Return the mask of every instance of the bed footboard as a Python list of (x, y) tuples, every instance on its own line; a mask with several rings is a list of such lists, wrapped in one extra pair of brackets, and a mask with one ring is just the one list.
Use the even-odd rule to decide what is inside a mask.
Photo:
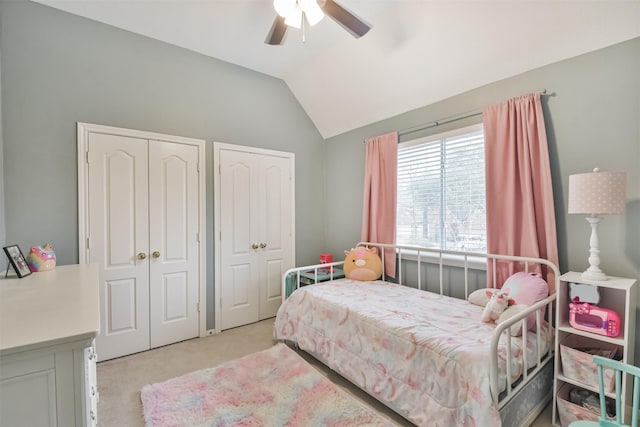
[[(553, 319), (556, 295), (553, 294), (497, 325), (492, 337), (491, 346), (491, 358), (490, 375), (492, 399), (500, 409), (505, 405), (528, 383), (529, 377), (533, 377), (549, 363), (553, 361), (553, 333), (547, 339), (552, 342), (543, 343), (544, 338), (541, 326), (545, 316), (545, 311), (548, 319)], [(528, 353), (523, 351), (523, 365), (533, 367), (523, 370), (522, 376), (515, 383), (512, 379), (511, 364), (512, 356), (511, 351), (512, 329), (517, 329), (521, 331), (523, 341), (527, 342), (529, 334), (535, 334), (536, 349), (534, 361), (528, 360)], [(498, 384), (498, 347), (501, 337), (506, 340), (506, 377), (507, 385), (504, 393), (500, 394)], [(535, 331), (528, 330), (527, 319), (530, 313), (535, 313), (536, 320), (535, 325)]]

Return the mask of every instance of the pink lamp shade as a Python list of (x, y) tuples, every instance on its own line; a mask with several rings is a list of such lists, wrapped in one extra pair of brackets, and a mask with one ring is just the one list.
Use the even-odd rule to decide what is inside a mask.
[(568, 214), (575, 214), (604, 215), (611, 214), (622, 214), (625, 212), (626, 200), (626, 173), (622, 172), (602, 172), (595, 168), (594, 172), (570, 175), (569, 178)]

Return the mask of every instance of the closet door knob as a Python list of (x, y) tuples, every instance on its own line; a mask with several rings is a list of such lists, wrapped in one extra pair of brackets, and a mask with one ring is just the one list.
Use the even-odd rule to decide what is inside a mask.
[(154, 258), (158, 258), (160, 257), (160, 253), (159, 251), (155, 251), (152, 253), (152, 257)]
[(253, 248), (254, 250), (259, 248), (259, 245), (255, 243), (254, 242), (251, 246), (252, 250)]
[(141, 253), (138, 254), (137, 257), (139, 260), (143, 260), (146, 259), (146, 254), (141, 252)]
[(267, 246), (267, 244), (265, 243), (260, 243), (259, 247), (262, 248), (266, 248)]

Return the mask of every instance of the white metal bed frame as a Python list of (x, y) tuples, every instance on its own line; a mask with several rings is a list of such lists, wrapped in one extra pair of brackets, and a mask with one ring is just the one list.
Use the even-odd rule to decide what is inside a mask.
[[(549, 338), (546, 348), (549, 350), (543, 354), (541, 328), (542, 318), (541, 309), (546, 308), (547, 319), (554, 319), (553, 314), (556, 296), (554, 292), (553, 294), (497, 325), (491, 340), (490, 376), (491, 394), (494, 403), (500, 412), (529, 382), (529, 379), (534, 377), (548, 364), (552, 367), (553, 355), (553, 333)], [(393, 280), (394, 283), (410, 286), (414, 285), (420, 290), (426, 290), (426, 279), (424, 285), (420, 268), (423, 264), (439, 266), (439, 293), (444, 296), (444, 267), (462, 268), (464, 272), (464, 299), (469, 296), (468, 270), (485, 270), (487, 263), (491, 263), (493, 267), (492, 283), (487, 283), (487, 287), (497, 288), (496, 267), (498, 261), (521, 263), (524, 267), (514, 270), (529, 272), (531, 267), (536, 265), (545, 266), (554, 274), (554, 289), (558, 290), (560, 273), (558, 267), (550, 261), (538, 258), (470, 252), (452, 251), (415, 246), (361, 242), (356, 246), (367, 246), (378, 247), (383, 269), (381, 280), (389, 280), (385, 270), (385, 249), (394, 249), (397, 257), (397, 280)], [(521, 321), (523, 334), (522, 339), (526, 340), (529, 333), (535, 334), (537, 347), (535, 365), (529, 369), (524, 369), (522, 377), (514, 383), (511, 379), (511, 340), (510, 327)], [(327, 267), (336, 267), (343, 265), (344, 260), (327, 264), (318, 264), (293, 268), (286, 271), (283, 277), (282, 288), (283, 302), (287, 295), (287, 277), (294, 277), (294, 290), (300, 288), (300, 274), (313, 271), (316, 284), (321, 271), (326, 271)], [(503, 333), (507, 341), (506, 370), (506, 388), (501, 394), (498, 385), (498, 343)], [(414, 261), (417, 266), (417, 283), (406, 283), (403, 277), (403, 261)], [(529, 331), (526, 325), (528, 314), (535, 312), (537, 327), (535, 331)], [(534, 410), (521, 425), (528, 425), (543, 409), (548, 400)], [(527, 352), (523, 352), (523, 365), (528, 367)], [(329, 270), (330, 281), (333, 279), (333, 268)]]

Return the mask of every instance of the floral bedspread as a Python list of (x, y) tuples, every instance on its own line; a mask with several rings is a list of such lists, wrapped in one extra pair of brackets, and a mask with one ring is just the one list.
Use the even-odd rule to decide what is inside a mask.
[[(295, 341), (300, 348), (310, 353), (403, 416), (421, 426), (501, 426), (498, 408), (493, 404), (490, 392), (489, 365), (491, 334), (496, 326), (481, 322), (482, 308), (461, 300), (381, 281), (367, 282), (343, 279), (305, 287), (294, 292), (280, 307), (275, 322), (275, 339)], [(514, 359), (511, 369), (513, 380), (517, 379), (522, 373), (522, 339), (513, 337), (511, 342)], [(499, 365), (501, 388), (505, 387), (506, 336), (503, 340)], [(535, 360), (536, 351), (535, 334), (530, 333), (527, 348), (527, 360)], [(548, 328), (544, 328), (545, 335), (550, 333)]]

